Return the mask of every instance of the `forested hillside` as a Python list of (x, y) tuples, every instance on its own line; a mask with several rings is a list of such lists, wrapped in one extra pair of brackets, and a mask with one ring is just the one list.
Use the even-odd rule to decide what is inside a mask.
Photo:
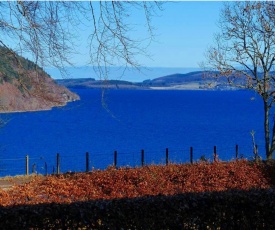
[(24, 111), (43, 110), (49, 109), (55, 106), (61, 106), (66, 104), (67, 102), (80, 99), (77, 95), (71, 92), (65, 87), (57, 85), (53, 79), (40, 67), (33, 62), (17, 54), (8, 48), (0, 47), (0, 112)]

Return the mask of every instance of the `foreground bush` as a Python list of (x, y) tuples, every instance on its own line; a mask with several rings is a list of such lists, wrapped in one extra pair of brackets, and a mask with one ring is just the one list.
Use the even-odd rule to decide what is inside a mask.
[(257, 164), (245, 161), (224, 163), (203, 163), (191, 165), (148, 166), (141, 168), (125, 169), (118, 169), (110, 168), (106, 170), (87, 173), (74, 173), (35, 179), (29, 183), (22, 186), (16, 186), (11, 191), (0, 191), (0, 220), (2, 228), (11, 229), (17, 228), (26, 229), (36, 228), (91, 229), (159, 229), (167, 228), (180, 229), (210, 229), (220, 228), (225, 229), (275, 229), (274, 218), (275, 214), (274, 171), (274, 165), (263, 163)]

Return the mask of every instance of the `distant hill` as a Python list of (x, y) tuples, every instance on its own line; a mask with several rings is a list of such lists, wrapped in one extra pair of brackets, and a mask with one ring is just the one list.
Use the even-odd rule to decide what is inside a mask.
[(191, 82), (194, 83), (201, 83), (206, 81), (207, 80), (203, 78), (203, 72), (201, 71), (195, 71), (197, 72), (192, 72), (185, 74), (179, 74), (179, 73), (161, 77), (150, 80), (144, 81), (143, 84), (146, 85), (156, 87), (161, 87), (161, 86), (165, 87), (170, 87), (172, 86), (186, 84)]
[(8, 49), (0, 46), (0, 112), (26, 111), (43, 110), (49, 109), (55, 106), (64, 106), (68, 101), (78, 100), (79, 96), (73, 93), (63, 86), (58, 85), (45, 71), (34, 63), (20, 56)]
[[(158, 89), (200, 89), (207, 88), (209, 84), (214, 84), (214, 80), (205, 77), (204, 72), (200, 71), (190, 72), (191, 73), (181, 74), (179, 73), (161, 77), (150, 80), (144, 80), (146, 81), (136, 83), (127, 81), (115, 80), (105, 80), (107, 81), (96, 80), (92, 78), (70, 79), (62, 79), (56, 80), (58, 84), (71, 88), (117, 88), (140, 89), (151, 89), (149, 88)], [(215, 82), (214, 87), (221, 87)]]
[[(229, 89), (238, 89), (228, 85), (226, 78), (219, 77), (218, 79), (213, 78), (208, 75), (207, 72), (199, 71), (192, 71), (194, 72), (184, 73), (185, 74), (177, 73), (168, 75), (142, 81), (143, 82), (133, 82), (118, 80), (105, 80), (103, 81), (92, 78), (70, 79), (65, 79), (57, 80), (58, 84), (63, 85), (67, 87), (74, 88), (110, 88), (133, 89), (185, 89), (189, 90), (204, 89), (216, 89), (220, 90)], [(247, 84), (247, 79), (244, 75), (243, 77), (238, 77), (234, 80), (236, 84), (243, 85)], [(275, 71), (271, 71), (269, 75), (275, 76)], [(259, 72), (259, 77), (263, 76)], [(210, 74), (215, 74), (215, 71)]]
[[(104, 67), (108, 72), (109, 79), (116, 80), (124, 80), (132, 82), (142, 82), (147, 79), (152, 79), (157, 78), (163, 76), (167, 76), (175, 73), (179, 73), (183, 74), (192, 72), (197, 71), (202, 71), (198, 68), (188, 68), (158, 67), (144, 67), (142, 66), (138, 68), (130, 67), (124, 68), (126, 67), (117, 67), (111, 66), (113, 67)], [(64, 70), (66, 73), (67, 78), (93, 78), (98, 79), (99, 76), (98, 67), (94, 66), (73, 66), (69, 67), (65, 67)], [(62, 79), (64, 78), (58, 69), (49, 67), (44, 70), (48, 73), (55, 79)]]
[(119, 80), (96, 80), (92, 78), (82, 78), (78, 79), (60, 79), (56, 80), (57, 83), (63, 86), (70, 88), (114, 88), (119, 89), (117, 88), (126, 89), (124, 88), (131, 89), (137, 89), (142, 87), (142, 83), (135, 83), (127, 81)]
[(202, 81), (203, 79), (202, 72), (200, 71), (195, 71), (197, 72), (192, 72), (185, 74), (178, 74), (180, 73), (170, 75), (157, 78), (153, 79), (150, 83), (153, 85), (166, 85), (177, 84), (181, 84), (186, 83), (191, 81), (194, 82)]

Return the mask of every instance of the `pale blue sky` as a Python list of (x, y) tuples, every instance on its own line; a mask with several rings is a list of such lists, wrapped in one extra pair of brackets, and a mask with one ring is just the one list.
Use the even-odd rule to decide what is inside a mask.
[[(159, 12), (159, 16), (153, 18), (152, 24), (156, 30), (155, 31), (156, 36), (155, 40), (148, 48), (148, 53), (150, 54), (150, 58), (140, 56), (136, 57), (141, 65), (147, 67), (154, 67), (169, 68), (172, 70), (167, 72), (163, 75), (173, 74), (173, 68), (177, 68), (177, 72), (184, 73), (178, 68), (199, 68), (199, 62), (204, 61), (204, 54), (208, 46), (214, 43), (213, 42), (214, 33), (219, 32), (218, 23), (220, 11), (223, 6), (223, 2), (215, 1), (178, 1), (176, 2), (169, 2), (164, 5), (163, 11)], [(88, 61), (88, 55), (85, 54), (86, 46), (83, 45), (79, 50), (83, 54), (74, 56), (73, 62), (78, 66), (84, 66)], [(149, 72), (151, 73), (141, 77), (138, 79), (142, 80), (155, 77), (158, 75), (153, 75), (153, 71)], [(141, 33), (141, 38), (142, 36), (143, 30), (137, 31)], [(119, 78), (118, 74), (115, 78)], [(78, 76), (80, 77), (86, 77), (86, 76)], [(94, 77), (89, 75), (88, 77)]]
[[(213, 34), (218, 31), (217, 22), (219, 18), (220, 9), (222, 8), (223, 4), (222, 2), (212, 1), (180, 1), (176, 2), (167, 2), (163, 7), (163, 11), (159, 12), (159, 16), (153, 17), (152, 24), (155, 29), (155, 41), (151, 43), (148, 49), (151, 58), (142, 57), (138, 57), (140, 63), (145, 66), (150, 67), (198, 67), (198, 63), (204, 59), (203, 55), (206, 49), (213, 41)], [(81, 57), (75, 59), (75, 62), (79, 65), (86, 64), (82, 54)], [(143, 23), (144, 16), (141, 14), (134, 17), (140, 17), (140, 20), (136, 18), (134, 23), (140, 22)], [(136, 32), (141, 33), (140, 37), (142, 37), (145, 31), (141, 29)], [(82, 52), (85, 53), (86, 47), (83, 41)]]
[(222, 2), (210, 2), (202, 1), (200, 2), (186, 1), (170, 3), (166, 5), (161, 17), (154, 19), (154, 24), (157, 29), (158, 37), (157, 36), (158, 42), (153, 43), (149, 48), (150, 52), (152, 55), (153, 61), (147, 60), (145, 65), (156, 67), (198, 67), (198, 63), (204, 59), (204, 53), (207, 47), (213, 43), (213, 36), (215, 32), (218, 32), (217, 22), (219, 18), (220, 9), (222, 8), (223, 4)]

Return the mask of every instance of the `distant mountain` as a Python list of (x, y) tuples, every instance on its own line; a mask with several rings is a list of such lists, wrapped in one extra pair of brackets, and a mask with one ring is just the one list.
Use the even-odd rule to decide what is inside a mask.
[(55, 106), (64, 106), (68, 101), (78, 100), (79, 96), (73, 93), (63, 86), (57, 85), (53, 79), (41, 68), (34, 63), (18, 55), (14, 52), (6, 48), (0, 46), (0, 112), (26, 111), (43, 110), (49, 109)]

